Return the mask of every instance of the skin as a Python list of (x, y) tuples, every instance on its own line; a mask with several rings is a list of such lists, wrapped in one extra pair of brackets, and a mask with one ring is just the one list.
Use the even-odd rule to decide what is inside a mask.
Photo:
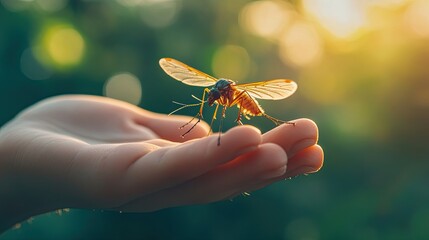
[(288, 124), (281, 125), (264, 134), (253, 126), (236, 126), (222, 135), (221, 145), (217, 146), (217, 134), (206, 136), (209, 128), (205, 122), (200, 123), (183, 139), (179, 127), (188, 121), (190, 117), (165, 115), (150, 112), (127, 103), (107, 98), (91, 96), (69, 95), (50, 98), (31, 106), (0, 129), (0, 232), (29, 217), (61, 208), (77, 208), (100, 209), (134, 212), (146, 212), (177, 206), (208, 203), (231, 198), (244, 192), (250, 192), (289, 177), (318, 171), (323, 166), (323, 149), (317, 145), (318, 131), (316, 124), (308, 119), (294, 120), (295, 126)]

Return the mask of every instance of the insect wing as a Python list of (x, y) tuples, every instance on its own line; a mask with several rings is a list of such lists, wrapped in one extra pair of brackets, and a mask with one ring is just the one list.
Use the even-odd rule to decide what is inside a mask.
[(240, 84), (235, 86), (238, 90), (245, 91), (251, 96), (255, 98), (262, 99), (274, 100), (278, 100), (286, 98), (292, 95), (297, 89), (297, 85), (294, 81), (286, 79), (276, 79), (274, 80), (270, 80), (252, 83), (244, 84)]
[(162, 69), (169, 75), (173, 78), (184, 83), (188, 85), (196, 86), (205, 87), (213, 85), (217, 82), (217, 79), (196, 69), (189, 66), (181, 62), (171, 58), (162, 58), (159, 62)]

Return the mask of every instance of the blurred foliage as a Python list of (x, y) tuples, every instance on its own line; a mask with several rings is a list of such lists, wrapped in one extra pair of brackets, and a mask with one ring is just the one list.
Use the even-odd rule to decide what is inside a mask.
[[(46, 97), (62, 94), (83, 94), (104, 95), (124, 100), (155, 112), (168, 113), (177, 107), (172, 101), (192, 103), (191, 93), (199, 97), (203, 89), (187, 86), (168, 77), (157, 64), (160, 57), (173, 57), (210, 74), (247, 82), (286, 77), (295, 80), (299, 86), (297, 93), (285, 101), (260, 101), (267, 113), (281, 119), (312, 118), (320, 127), (320, 143), (325, 151), (325, 166), (319, 173), (287, 180), (256, 192), (250, 196), (203, 206), (194, 206), (163, 210), (155, 213), (131, 214), (82, 210), (72, 210), (59, 215), (52, 213), (39, 216), (4, 234), (3, 239), (104, 239), (108, 238), (149, 239), (427, 239), (429, 218), (428, 163), (427, 138), (429, 134), (429, 0), (386, 0), (370, 1), (344, 0), (326, 1), (304, 0), (300, 1), (156, 0), (77, 1), (59, 0), (0, 0), (0, 123), (4, 124), (25, 108)], [(265, 119), (255, 118), (248, 122), (266, 131), (274, 127)], [(235, 108), (228, 111), (227, 127), (232, 127)], [(195, 108), (180, 113), (194, 115)]]

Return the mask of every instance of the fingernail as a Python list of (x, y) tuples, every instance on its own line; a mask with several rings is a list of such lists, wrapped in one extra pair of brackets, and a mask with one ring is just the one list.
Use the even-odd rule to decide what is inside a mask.
[(304, 166), (300, 167), (292, 171), (293, 172), (289, 174), (292, 176), (295, 176), (304, 174), (308, 174), (317, 172), (319, 169), (320, 168), (316, 168), (311, 166)]
[(320, 169), (318, 168), (317, 168), (310, 166), (304, 166), (300, 168), (299, 167), (298, 172), (301, 174), (307, 174), (316, 172)]
[(288, 154), (289, 157), (293, 155), (297, 152), (313, 145), (316, 143), (315, 140), (316, 139), (310, 138), (306, 139), (304, 139), (300, 141), (299, 141), (293, 145)]
[(274, 178), (279, 177), (285, 174), (286, 172), (287, 167), (285, 166), (283, 166), (279, 168), (272, 171), (270, 171), (267, 173), (261, 175), (261, 178), (264, 179), (270, 179)]

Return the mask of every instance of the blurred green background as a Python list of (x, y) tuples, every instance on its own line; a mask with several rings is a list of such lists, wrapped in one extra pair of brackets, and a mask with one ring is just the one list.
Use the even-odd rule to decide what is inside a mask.
[[(318, 124), (320, 131), (320, 144), (325, 150), (325, 167), (318, 173), (283, 181), (244, 197), (203, 206), (191, 206), (164, 210), (152, 213), (133, 214), (73, 209), (62, 214), (50, 213), (36, 217), (5, 233), (3, 239), (231, 239), (429, 239), (429, 183), (427, 142), (429, 133), (429, 0), (293, 0), (289, 1), (273, 0), (256, 1), (240, 0), (118, 0), (114, 1), (24, 0), (0, 0), (0, 124), (4, 124), (25, 108), (44, 98), (61, 94), (85, 94), (102, 95), (127, 101), (155, 112), (168, 113), (177, 107), (172, 101), (192, 103), (191, 93), (200, 96), (202, 89), (185, 85), (167, 76), (158, 65), (160, 57), (173, 57), (212, 75), (226, 77), (242, 83), (278, 78), (289, 78), (299, 83), (298, 91), (289, 99), (281, 101), (260, 101), (268, 114), (281, 119), (311, 118)], [(269, 120), (254, 117), (249, 123), (266, 131), (274, 127)], [(231, 109), (225, 123), (227, 128), (233, 127), (234, 113)], [(189, 109), (180, 113), (193, 115), (197, 109)]]

